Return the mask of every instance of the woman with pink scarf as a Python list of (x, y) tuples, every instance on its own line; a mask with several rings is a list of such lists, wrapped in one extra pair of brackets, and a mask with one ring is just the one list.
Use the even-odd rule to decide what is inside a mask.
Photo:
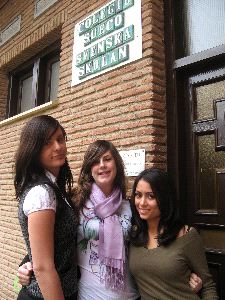
[(126, 188), (123, 162), (119, 153), (113, 144), (104, 140), (98, 140), (90, 145), (85, 155), (78, 182), (78, 186), (75, 197), (80, 213), (80, 224), (78, 228), (78, 241), (77, 245), (78, 255), (78, 263), (81, 275), (78, 285), (78, 299), (83, 300), (94, 300), (98, 299), (107, 300), (114, 300), (125, 299), (134, 300), (140, 298), (128, 269), (127, 259), (131, 214), (129, 202), (125, 200), (126, 194)]

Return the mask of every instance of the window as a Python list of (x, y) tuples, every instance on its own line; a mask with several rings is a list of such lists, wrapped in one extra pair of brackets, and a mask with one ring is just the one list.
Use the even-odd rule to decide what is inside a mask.
[[(174, 16), (176, 36), (176, 44), (178, 52), (175, 58), (179, 58), (202, 52), (203, 51), (225, 44), (225, 24), (224, 20), (225, 16), (225, 5), (224, 0), (185, 0), (181, 1), (177, 0), (174, 3)], [(183, 49), (179, 48), (183, 47)]]
[(7, 117), (11, 117), (48, 102), (56, 99), (57, 97), (59, 78), (59, 65), (60, 59), (59, 54), (59, 50), (50, 48), (37, 56), (19, 68), (10, 73), (9, 88), (8, 104)]
[(23, 78), (21, 78), (20, 91), (21, 96), (20, 97), (21, 102), (20, 103), (21, 108), (21, 112), (23, 112), (32, 108), (35, 107), (35, 102), (33, 98), (32, 100), (32, 84), (33, 78), (32, 74), (28, 74), (28, 76), (26, 76)]
[(48, 82), (48, 88), (46, 88), (46, 98), (50, 100), (48, 101), (51, 101), (57, 98), (58, 87), (59, 79), (59, 67), (60, 63), (58, 58), (59, 57), (55, 56), (48, 62), (47, 74)]

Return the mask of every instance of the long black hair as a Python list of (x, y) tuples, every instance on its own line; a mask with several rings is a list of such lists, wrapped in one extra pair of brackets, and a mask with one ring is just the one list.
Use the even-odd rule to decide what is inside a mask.
[[(58, 128), (62, 128), (61, 129), (66, 140), (66, 133), (64, 129), (55, 118), (47, 115), (40, 115), (42, 116), (37, 116), (28, 121), (22, 130), (19, 145), (15, 157), (15, 161), (14, 172), (15, 170), (14, 184), (16, 192), (16, 197), (19, 198), (24, 191), (31, 182), (38, 180), (41, 176), (45, 176), (45, 171), (43, 167), (40, 162), (40, 153), (43, 147), (49, 138), (55, 133)], [(66, 158), (65, 164), (60, 168), (59, 174), (57, 178), (57, 182), (58, 186), (62, 192), (68, 194), (66, 195), (71, 195), (71, 191), (73, 183), (73, 179), (71, 171)]]
[(146, 220), (141, 219), (135, 205), (135, 194), (137, 185), (140, 180), (143, 180), (149, 183), (155, 196), (160, 212), (160, 220), (158, 226), (158, 245), (163, 245), (165, 246), (171, 243), (178, 236), (179, 232), (184, 225), (181, 220), (179, 216), (179, 212), (177, 206), (175, 189), (166, 172), (158, 169), (146, 169), (139, 174), (135, 180), (133, 186), (131, 199), (132, 219), (131, 241), (134, 245), (141, 246), (146, 246), (148, 242), (148, 225)]

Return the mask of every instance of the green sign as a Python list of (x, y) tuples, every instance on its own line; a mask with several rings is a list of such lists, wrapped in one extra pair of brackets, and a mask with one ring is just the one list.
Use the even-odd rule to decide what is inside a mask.
[(112, 35), (88, 48), (83, 51), (76, 56), (76, 66), (79, 66), (94, 58), (95, 58), (112, 50), (117, 47), (129, 42), (130, 41), (134, 39), (134, 27), (135, 26), (131, 25), (130, 26), (113, 35)]
[(97, 12), (90, 16), (80, 23), (80, 30), (79, 35), (83, 35), (86, 32), (90, 30), (97, 25), (108, 19), (113, 17), (119, 13), (134, 5), (134, 0), (118, 0), (112, 2), (108, 5)]
[[(131, 51), (130, 47), (130, 43), (136, 39), (138, 40), (138, 46), (135, 53), (134, 46), (132, 50), (132, 60), (142, 57), (141, 14), (141, 0), (117, 0), (111, 2), (87, 17), (75, 26), (75, 34), (74, 43), (72, 85), (91, 76), (122, 63), (130, 60)], [(136, 27), (138, 27), (137, 33), (136, 31)]]
[(86, 63), (81, 65), (80, 68), (80, 74), (79, 78), (81, 79), (85, 77), (100, 71), (118, 64), (128, 59), (129, 57), (129, 49), (128, 45), (125, 45), (108, 52), (107, 51), (105, 55), (100, 56), (95, 59), (91, 60)]

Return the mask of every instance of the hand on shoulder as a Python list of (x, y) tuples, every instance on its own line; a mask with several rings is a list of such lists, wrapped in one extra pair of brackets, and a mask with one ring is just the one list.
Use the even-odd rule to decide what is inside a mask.
[(178, 235), (178, 238), (183, 236), (189, 232), (191, 230), (195, 228), (188, 225), (184, 225), (181, 229)]

